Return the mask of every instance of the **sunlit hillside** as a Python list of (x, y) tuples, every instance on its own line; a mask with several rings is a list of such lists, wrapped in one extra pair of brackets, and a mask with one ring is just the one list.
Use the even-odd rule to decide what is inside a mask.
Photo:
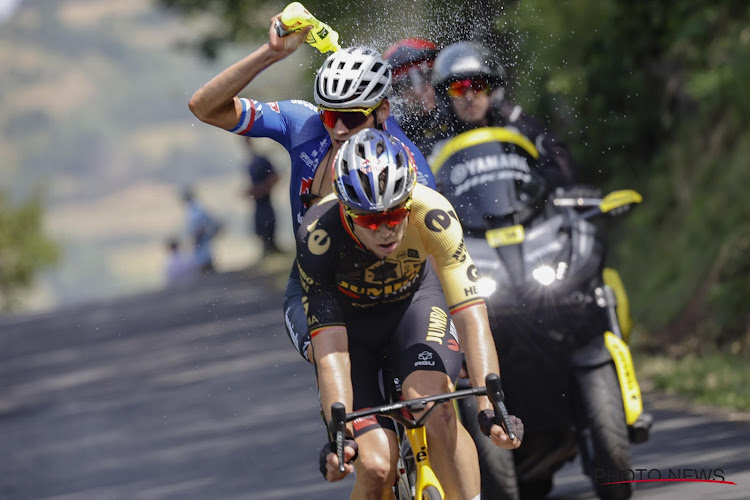
[[(166, 236), (180, 235), (184, 225), (182, 207), (178, 195), (183, 185), (194, 185), (199, 198), (225, 221), (227, 230), (217, 247), (218, 268), (234, 269), (248, 265), (257, 257), (258, 249), (248, 230), (249, 203), (240, 195), (245, 185), (245, 155), (240, 139), (198, 122), (186, 107), (191, 93), (226, 65), (241, 57), (255, 47), (236, 47), (216, 64), (206, 64), (192, 53), (176, 50), (176, 43), (191, 35), (191, 27), (155, 9), (149, 0), (69, 0), (43, 1), (25, 0), (0, 26), (0, 167), (0, 185), (17, 201), (40, 189), (45, 196), (47, 230), (63, 246), (63, 259), (58, 268), (45, 274), (27, 302), (27, 308), (38, 309), (160, 287)], [(320, 53), (302, 49), (293, 59), (284, 62), (286, 73), (264, 74), (253, 85), (253, 98), (274, 99), (305, 96), (307, 71), (319, 64)], [(289, 248), (292, 241), (285, 189), (279, 188), (275, 202), (280, 211), (280, 242)], [(273, 157), (278, 168), (285, 173), (289, 161), (283, 148), (265, 139), (258, 147)]]

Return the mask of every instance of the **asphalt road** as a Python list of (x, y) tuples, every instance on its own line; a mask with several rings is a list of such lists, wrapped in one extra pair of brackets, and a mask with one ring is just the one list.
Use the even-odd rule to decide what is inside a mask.
[[(317, 454), (325, 436), (310, 366), (296, 354), (284, 332), (281, 314), (281, 283), (268, 276), (236, 272), (209, 277), (200, 287), (147, 294), (120, 300), (88, 304), (44, 314), (0, 317), (0, 499), (122, 499), (153, 500), (176, 499), (347, 499), (352, 480), (330, 485), (323, 480), (317, 469)], [(721, 469), (724, 477), (738, 486), (715, 483), (638, 483), (635, 499), (750, 499), (750, 423), (730, 421), (720, 415), (694, 413), (672, 408), (651, 394), (656, 422), (651, 441), (633, 448), (633, 468), (661, 470)], [(557, 474), (553, 498), (583, 499), (594, 498), (578, 463), (571, 463)]]

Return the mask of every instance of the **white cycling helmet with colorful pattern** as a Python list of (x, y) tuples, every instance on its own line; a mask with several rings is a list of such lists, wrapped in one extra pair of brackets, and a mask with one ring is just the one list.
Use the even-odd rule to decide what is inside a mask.
[(416, 167), (412, 155), (400, 141), (386, 132), (370, 128), (359, 131), (344, 143), (336, 156), (332, 180), (335, 194), (342, 203), (352, 209), (367, 212), (383, 212), (403, 204), (409, 199), (417, 182)]

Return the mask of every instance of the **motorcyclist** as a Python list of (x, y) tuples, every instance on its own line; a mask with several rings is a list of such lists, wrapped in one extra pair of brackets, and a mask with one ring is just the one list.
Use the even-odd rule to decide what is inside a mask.
[(462, 41), (446, 46), (435, 58), (432, 73), (432, 82), (435, 89), (440, 117), (433, 122), (434, 135), (417, 144), (431, 164), (439, 152), (443, 143), (453, 137), (469, 130), (481, 127), (505, 127), (514, 129), (528, 138), (540, 153), (539, 168), (548, 184), (548, 188), (571, 185), (574, 178), (574, 166), (572, 157), (565, 144), (551, 133), (548, 128), (537, 119), (524, 112), (520, 106), (506, 99), (502, 72), (493, 61), (493, 56), (488, 48), (476, 42)]
[(418, 143), (429, 136), (437, 107), (435, 91), (431, 81), (431, 73), (435, 57), (438, 53), (438, 48), (436, 44), (428, 40), (420, 38), (407, 38), (398, 41), (386, 49), (383, 56), (391, 66), (393, 73), (393, 114), (406, 134), (414, 143)]
[[(545, 189), (551, 190), (559, 186), (569, 186), (573, 181), (573, 161), (566, 145), (559, 140), (538, 120), (524, 112), (520, 106), (506, 99), (502, 72), (493, 61), (493, 56), (488, 48), (476, 42), (464, 41), (446, 46), (437, 56), (432, 67), (432, 83), (436, 93), (437, 110), (432, 121), (427, 125), (429, 132), (425, 134), (425, 139), (416, 143), (435, 170), (441, 152), (446, 143), (462, 133), (484, 127), (504, 127), (520, 134), (531, 142), (527, 148), (538, 151), (538, 157), (527, 158), (529, 166), (542, 176), (546, 184)], [(519, 493), (514, 481), (508, 481), (503, 470), (512, 466), (513, 458), (509, 453), (487, 447), (473, 421), (465, 417), (464, 422), (477, 445), (482, 476), (482, 497), (487, 498), (515, 498)], [(448, 184), (440, 185), (441, 174), (437, 174), (438, 188), (444, 194)], [(474, 412), (463, 405), (461, 413), (467, 415)], [(481, 202), (475, 204), (478, 210)]]
[[(438, 120), (438, 137), (419, 144), (435, 173), (439, 190), (457, 207), (467, 239), (467, 248), (477, 241), (486, 246), (484, 222), (496, 221), (498, 229), (509, 220), (504, 215), (511, 214), (515, 225), (524, 224), (540, 214), (539, 207), (554, 207), (536, 202), (547, 199), (545, 191), (535, 189), (546, 184), (547, 189), (563, 186), (567, 195), (572, 192), (573, 171), (571, 157), (566, 147), (536, 120), (523, 112), (521, 107), (504, 99), (502, 76), (493, 67), (489, 50), (474, 42), (461, 42), (447, 47), (437, 56), (433, 68), (433, 78), (442, 120)], [(551, 332), (560, 337), (562, 329), (544, 329), (553, 320), (534, 315), (531, 323), (521, 314), (514, 316), (512, 306), (502, 311), (513, 300), (499, 301), (496, 293), (494, 301), (495, 314), (490, 316), (503, 331), (494, 331), (506, 374), (513, 373), (512, 382), (505, 392), (522, 402), (510, 410), (537, 417), (528, 419), (530, 432), (523, 448), (512, 454), (484, 446), (484, 440), (469, 417), (463, 419), (477, 446), (482, 477), (482, 498), (513, 498), (514, 494), (526, 498), (541, 498), (551, 489), (554, 469), (576, 454), (578, 444), (571, 431), (575, 415), (569, 411), (570, 391), (567, 353), (560, 357), (561, 364), (547, 362), (560, 352)], [(483, 158), (480, 146), (495, 147), (506, 157), (522, 155), (524, 169), (515, 163), (500, 176), (499, 168), (490, 168), (503, 162), (474, 162), (476, 174), (468, 167), (470, 159)], [(509, 271), (523, 273), (523, 252), (532, 252), (515, 242), (502, 249), (508, 249), (504, 263)], [(479, 137), (481, 127), (502, 127), (515, 130), (516, 134), (505, 134), (502, 141), (490, 133), (492, 145), (479, 144), (470, 138)], [(557, 312), (553, 295), (546, 295), (535, 312), (544, 311), (567, 327), (571, 318)], [(580, 319), (589, 328), (603, 316), (582, 311)], [(516, 488), (506, 471), (515, 465), (519, 480)], [(551, 388), (543, 401), (535, 397), (539, 388)], [(472, 240), (470, 226), (481, 229), (480, 237)], [(544, 241), (538, 225), (533, 227), (536, 241)], [(576, 192), (586, 192), (595, 188), (575, 185)], [(539, 172), (546, 182), (536, 180), (529, 172)], [(522, 295), (519, 287), (510, 289), (509, 295)], [(469, 415), (474, 411), (464, 405), (461, 413)], [(605, 332), (606, 323), (592, 329)], [(493, 272), (487, 267), (479, 269), (480, 274)], [(503, 187), (499, 179), (511, 179)], [(542, 252), (536, 251), (532, 254), (539, 260)], [(641, 427), (650, 425), (648, 415)], [(461, 158), (451, 163), (446, 158)], [(566, 273), (574, 268), (565, 265)], [(534, 359), (546, 362), (534, 364)], [(513, 210), (502, 212), (506, 206)], [(595, 265), (590, 272), (598, 272)]]

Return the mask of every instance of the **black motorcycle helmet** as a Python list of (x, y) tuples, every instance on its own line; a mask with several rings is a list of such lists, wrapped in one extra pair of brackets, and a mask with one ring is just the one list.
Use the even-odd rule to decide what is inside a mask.
[(449, 83), (467, 78), (478, 77), (484, 78), (495, 88), (503, 85), (502, 71), (498, 68), (494, 61), (494, 56), (488, 48), (478, 42), (462, 41), (446, 46), (437, 56), (434, 62), (432, 76), (432, 83), (437, 88), (446, 89)]
[(470, 78), (483, 78), (489, 83), (492, 90), (504, 86), (504, 82), (501, 68), (495, 61), (495, 57), (489, 49), (480, 43), (471, 41), (461, 41), (445, 47), (437, 56), (434, 62), (432, 72), (432, 82), (442, 109), (451, 112), (450, 100), (446, 92), (450, 83)]

